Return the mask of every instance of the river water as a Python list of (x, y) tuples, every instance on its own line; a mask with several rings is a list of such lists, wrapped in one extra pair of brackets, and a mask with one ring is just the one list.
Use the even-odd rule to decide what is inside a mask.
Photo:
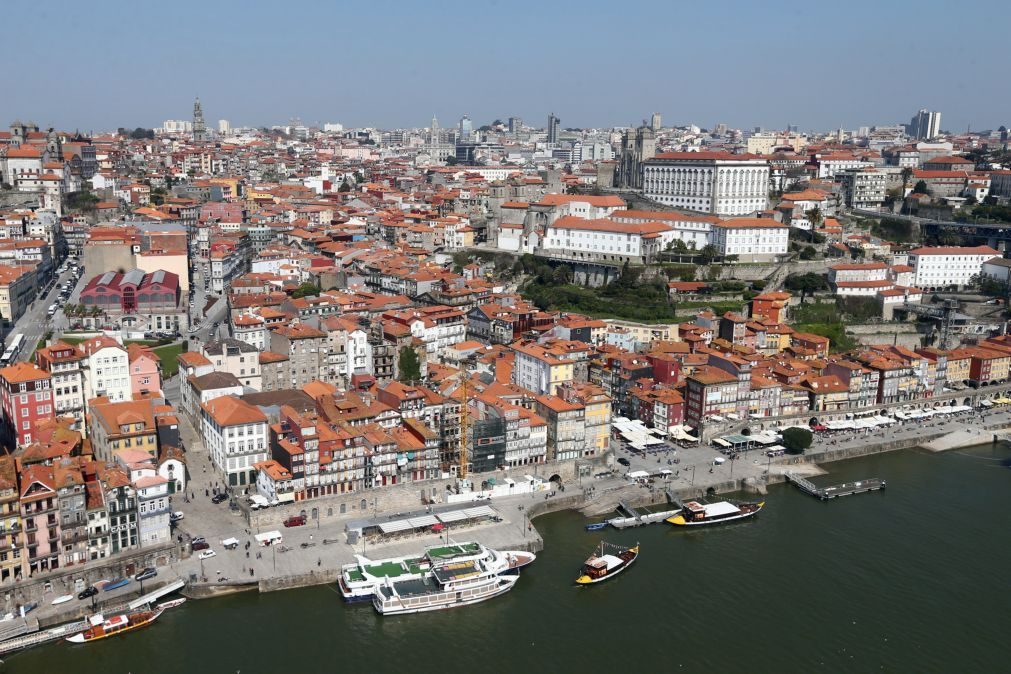
[[(80, 647), (62, 643), (10, 656), (5, 671), (86, 674), (150, 673), (397, 672), (450, 674), (457, 672), (674, 672), (1006, 672), (1011, 631), (1011, 452), (987, 446), (943, 454), (903, 451), (832, 464), (821, 485), (875, 476), (888, 479), (889, 489), (822, 503), (784, 484), (771, 487), (764, 512), (754, 521), (701, 531), (683, 531), (663, 524), (625, 531), (584, 532), (585, 519), (573, 513), (558, 513), (535, 520), (547, 547), (510, 594), (483, 604), (453, 611), (383, 619), (369, 605), (348, 607), (331, 588), (320, 587), (261, 595), (250, 593), (188, 604), (165, 613), (154, 626), (134, 634)], [(619, 578), (590, 588), (576, 588), (572, 583), (580, 565), (603, 535), (609, 542), (642, 544), (640, 560)]]

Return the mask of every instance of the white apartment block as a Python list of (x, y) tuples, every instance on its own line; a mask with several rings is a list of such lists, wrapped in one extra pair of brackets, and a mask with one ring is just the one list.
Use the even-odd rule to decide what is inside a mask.
[(660, 154), (644, 162), (644, 195), (658, 202), (679, 208), (722, 216), (748, 215), (768, 208), (768, 200), (770, 169), (767, 159), (753, 155), (735, 155), (723, 152), (676, 152)]
[(787, 252), (789, 227), (775, 220), (767, 218), (734, 218), (713, 225), (712, 242), (722, 256), (737, 255), (741, 261), (760, 262), (774, 261), (777, 257)]
[(669, 225), (672, 229), (673, 235), (673, 240), (680, 240), (689, 248), (700, 250), (711, 242), (711, 233), (713, 224), (720, 221), (719, 217), (670, 211), (621, 210), (612, 212), (610, 219), (619, 223), (634, 223), (657, 222)]
[(543, 252), (549, 255), (572, 259), (592, 259), (621, 262), (627, 261), (641, 263), (654, 259), (674, 237), (674, 228), (663, 222), (635, 222), (621, 223), (605, 218), (589, 220), (567, 215), (547, 226), (542, 244)]
[(984, 263), (1001, 254), (989, 246), (976, 246), (974, 247), (927, 247), (914, 249), (908, 253), (908, 264), (914, 268), (914, 285), (925, 290), (934, 290), (952, 286), (963, 287), (967, 285), (972, 277), (981, 273)]
[(132, 392), (128, 353), (123, 346), (108, 337), (99, 336), (82, 343), (79, 348), (85, 353), (84, 385), (85, 401), (100, 396), (106, 396), (111, 402), (132, 401)]
[(257, 408), (233, 396), (222, 396), (201, 405), (201, 425), (204, 444), (218, 470), (222, 473), (229, 486), (251, 486), (256, 484), (255, 463), (268, 459), (267, 417)]

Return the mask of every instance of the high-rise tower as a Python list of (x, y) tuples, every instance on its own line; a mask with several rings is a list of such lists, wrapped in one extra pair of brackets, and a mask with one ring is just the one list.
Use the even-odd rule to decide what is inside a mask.
[(193, 129), (193, 139), (196, 141), (201, 141), (206, 140), (206, 126), (204, 120), (200, 101), (198, 96), (194, 102), (193, 113), (193, 121), (192, 125)]
[(550, 144), (554, 144), (558, 142), (559, 138), (560, 119), (551, 113), (548, 120), (547, 137), (547, 142)]

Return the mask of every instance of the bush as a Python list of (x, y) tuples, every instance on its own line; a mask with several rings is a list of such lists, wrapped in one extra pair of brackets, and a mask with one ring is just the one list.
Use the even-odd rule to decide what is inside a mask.
[(813, 441), (813, 433), (807, 429), (794, 427), (783, 430), (782, 435), (784, 448), (791, 454), (803, 454), (806, 449), (810, 447)]

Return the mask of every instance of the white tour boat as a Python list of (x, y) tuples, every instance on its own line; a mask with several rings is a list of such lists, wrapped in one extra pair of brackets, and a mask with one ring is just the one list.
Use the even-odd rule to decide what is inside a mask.
[(433, 566), (430, 573), (419, 579), (401, 580), (388, 579), (385, 583), (376, 586), (372, 604), (381, 615), (396, 615), (448, 609), (479, 603), (510, 591), (519, 579), (519, 575), (502, 575), (508, 567), (502, 552), (490, 551), (495, 554), (489, 558), (454, 562)]

